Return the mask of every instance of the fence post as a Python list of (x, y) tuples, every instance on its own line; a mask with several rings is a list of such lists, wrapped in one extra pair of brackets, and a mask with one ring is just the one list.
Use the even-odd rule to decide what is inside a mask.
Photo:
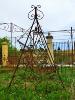
[[(53, 44), (52, 43), (53, 36), (50, 35), (50, 33), (48, 33), (48, 36), (46, 36), (46, 39), (47, 39), (47, 44), (50, 51), (51, 52), (51, 56), (50, 55), (49, 51), (47, 51), (53, 64), (54, 64)], [(50, 62), (48, 58), (48, 62), (50, 64)], [(52, 61), (53, 58), (53, 61)], [(53, 57), (51, 58), (51, 57)]]
[(2, 45), (2, 64), (3, 66), (7, 66), (8, 58), (8, 43), (7, 42), (3, 42)]

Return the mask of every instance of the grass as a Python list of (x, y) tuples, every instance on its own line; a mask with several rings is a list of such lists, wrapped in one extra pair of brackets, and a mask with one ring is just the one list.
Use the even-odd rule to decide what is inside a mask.
[[(0, 100), (74, 100), (75, 90), (75, 71), (74, 67), (72, 71), (72, 68), (66, 67), (61, 67), (63, 68), (59, 68), (58, 72), (60, 73), (56, 74), (58, 73), (38, 73), (30, 69), (21, 68), (20, 67), (16, 73), (15, 79), (13, 81), (12, 85), (9, 89), (7, 88), (12, 76), (13, 72), (13, 71), (0, 70)], [(60, 74), (60, 77), (58, 77), (58, 74)], [(64, 89), (63, 87), (64, 84)], [(63, 85), (62, 83), (63, 81)]]

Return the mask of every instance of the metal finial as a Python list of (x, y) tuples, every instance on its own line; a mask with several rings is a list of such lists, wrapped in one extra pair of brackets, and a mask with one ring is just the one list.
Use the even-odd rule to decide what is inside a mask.
[[(41, 8), (41, 5), (37, 5), (37, 6), (32, 5), (31, 8), (33, 8), (28, 14), (28, 18), (31, 20), (36, 19), (41, 20), (44, 16), (43, 12), (38, 9), (39, 8)], [(33, 13), (33, 11), (34, 11), (34, 12)]]
[(52, 35), (50, 34), (52, 33), (48, 32), (48, 36)]

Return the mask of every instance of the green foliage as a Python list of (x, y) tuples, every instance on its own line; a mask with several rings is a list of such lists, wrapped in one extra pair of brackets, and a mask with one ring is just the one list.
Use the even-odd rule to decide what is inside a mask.
[(4, 71), (0, 71), (0, 90), (3, 90), (1, 91), (0, 92), (0, 99), (3, 100), (71, 100), (71, 96), (72, 92), (70, 90), (72, 82), (75, 77), (75, 70), (72, 74), (71, 72), (71, 68), (67, 68), (66, 67), (62, 68), (62, 72), (60, 67), (59, 69), (59, 72), (61, 76), (62, 81), (66, 88), (66, 91), (62, 86), (61, 81), (59, 79), (57, 74), (55, 73), (38, 73), (33, 70), (29, 68), (19, 68), (17, 72), (16, 71), (16, 76), (13, 82), (11, 88), (10, 86), (9, 90), (5, 87), (7, 87), (9, 82), (11, 79), (12, 74), (13, 74), (11, 70), (10, 72)]
[(8, 37), (3, 37), (5, 38), (0, 38), (0, 50), (2, 46), (3, 41), (4, 42), (7, 42), (9, 47), (10, 47), (10, 41), (6, 38)]

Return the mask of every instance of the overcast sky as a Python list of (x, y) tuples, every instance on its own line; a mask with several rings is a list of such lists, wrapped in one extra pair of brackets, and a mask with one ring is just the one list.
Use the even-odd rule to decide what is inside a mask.
[(74, 29), (75, 27), (75, 0), (0, 0), (0, 23), (4, 22), (8, 22), (8, 23), (12, 22), (26, 29), (30, 27), (32, 23), (32, 21), (28, 19), (28, 12), (33, 9), (31, 9), (31, 5), (35, 5), (35, 6), (40, 4), (41, 5), (41, 9), (39, 10), (43, 11), (44, 15), (44, 17), (40, 22), (41, 25), (43, 30), (48, 31), (55, 30), (66, 29), (70, 29), (71, 25)]

